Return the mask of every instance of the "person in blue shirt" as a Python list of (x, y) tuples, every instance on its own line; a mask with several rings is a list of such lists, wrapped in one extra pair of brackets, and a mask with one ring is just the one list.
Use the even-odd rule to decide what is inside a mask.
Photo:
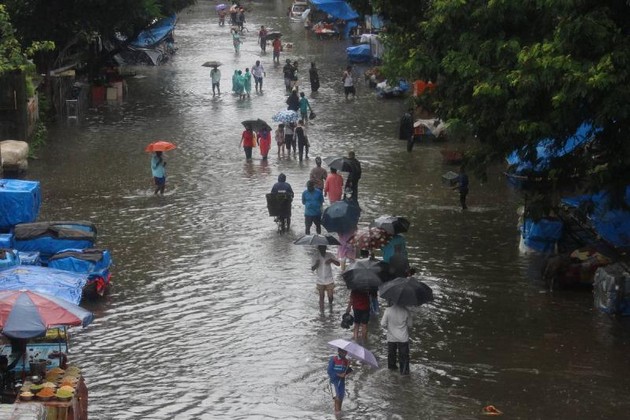
[(453, 189), (459, 189), (460, 201), (463, 210), (467, 210), (466, 199), (467, 195), (469, 191), (469, 179), (467, 174), (466, 174), (464, 166), (461, 166), (459, 174), (457, 180), (457, 185), (454, 186)]
[(327, 370), (330, 382), (335, 391), (334, 402), (335, 415), (339, 415), (342, 407), (342, 403), (345, 395), (345, 379), (353, 370), (348, 366), (349, 364), (347, 357), (346, 359), (347, 352), (342, 349), (338, 349), (338, 355), (330, 357)]
[(317, 234), (321, 234), (321, 210), (324, 200), (323, 194), (321, 190), (315, 188), (314, 182), (309, 180), (307, 183), (307, 189), (302, 194), (302, 202), (305, 207), (305, 234), (309, 235), (311, 226), (314, 222)]
[(154, 153), (154, 154), (151, 160), (151, 167), (152, 173), (156, 187), (154, 195), (158, 194), (163, 195), (165, 190), (166, 174), (165, 169), (166, 163), (163, 158), (161, 150)]

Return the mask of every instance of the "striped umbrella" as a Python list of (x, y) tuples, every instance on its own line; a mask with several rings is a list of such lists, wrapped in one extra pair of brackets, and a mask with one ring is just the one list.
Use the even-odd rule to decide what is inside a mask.
[(47, 329), (58, 326), (87, 326), (93, 319), (92, 313), (68, 301), (45, 294), (26, 290), (0, 291), (0, 326), (2, 333), (10, 337), (21, 339), (27, 339), (45, 335)]

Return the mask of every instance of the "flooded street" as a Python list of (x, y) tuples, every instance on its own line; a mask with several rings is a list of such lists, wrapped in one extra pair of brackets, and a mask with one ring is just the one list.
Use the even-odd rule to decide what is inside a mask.
[[(442, 185), (441, 175), (454, 167), (442, 165), (439, 144), (418, 144), (411, 155), (397, 138), (398, 121), (405, 102), (380, 100), (360, 81), (356, 100), (344, 101), (340, 77), (346, 65), (345, 41), (320, 41), (306, 34), (301, 22), (290, 22), (285, 14), (289, 1), (251, 2), (241, 54), (235, 56), (228, 27), (218, 27), (212, 2), (202, 1), (179, 16), (175, 37), (179, 50), (172, 60), (162, 67), (136, 67), (124, 102), (91, 109), (80, 126), (53, 127), (48, 145), (30, 165), (28, 178), (41, 180), (43, 199), (40, 220), (90, 220), (99, 226), (99, 246), (110, 249), (114, 259), (114, 288), (104, 300), (88, 304), (97, 319), (87, 330), (74, 332), (70, 359), (83, 368), (90, 395), (91, 419), (247, 419), (251, 418), (306, 419), (335, 418), (326, 372), (330, 339), (352, 337), (339, 325), (349, 293), (338, 277), (333, 309), (320, 315), (308, 249), (291, 243), (303, 233), (303, 205), (294, 200), (292, 233), (280, 236), (267, 212), (265, 196), (282, 171), (298, 195), (303, 190), (316, 156), (344, 155), (353, 149), (364, 167), (359, 192), (363, 226), (381, 214), (407, 215), (413, 228), (406, 235), (412, 265), (434, 290), (435, 302), (414, 310), (409, 378), (386, 370), (386, 340), (376, 319), (371, 322), (367, 345), (385, 368), (359, 367), (348, 381), (343, 419), (478, 418), (482, 407), (492, 403), (510, 418), (626, 418), (629, 411), (628, 327), (593, 310), (590, 292), (548, 292), (534, 280), (538, 264), (518, 254), (517, 209), (520, 201), (496, 169), (484, 185), (471, 177), (470, 210), (461, 213), (457, 193)], [(274, 140), (268, 163), (260, 160), (258, 148), (249, 164), (239, 146), (243, 120), (260, 117), (270, 123), (272, 114), (286, 107), (281, 67), (286, 57), (300, 62), (300, 81), (318, 116), (309, 127), (311, 160), (277, 159)], [(252, 66), (259, 58), (267, 69), (263, 93), (241, 102), (230, 93), (232, 71)], [(159, 139), (173, 141), (179, 149), (166, 153), (168, 178), (165, 197), (154, 197), (146, 143)], [(293, 42), (293, 50), (281, 53), (281, 66), (271, 64), (271, 46), (261, 57), (256, 34), (261, 24), (284, 33), (283, 42)], [(222, 61), (222, 97), (213, 99), (208, 69), (200, 65), (209, 59)], [(309, 62), (317, 62), (323, 87), (312, 96), (307, 84)]]

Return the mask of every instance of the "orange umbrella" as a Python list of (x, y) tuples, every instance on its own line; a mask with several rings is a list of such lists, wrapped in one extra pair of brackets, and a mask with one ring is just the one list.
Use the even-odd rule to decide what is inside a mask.
[(170, 142), (161, 140), (159, 140), (149, 144), (145, 149), (145, 152), (156, 152), (160, 151), (163, 152), (172, 150), (176, 149), (176, 145)]

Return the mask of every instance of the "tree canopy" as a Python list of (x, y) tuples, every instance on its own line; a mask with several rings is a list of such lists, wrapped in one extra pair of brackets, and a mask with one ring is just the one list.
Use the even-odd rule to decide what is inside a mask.
[(16, 39), (25, 47), (37, 41), (53, 41), (60, 50), (81, 38), (89, 39), (96, 34), (106, 39), (111, 38), (115, 34), (119, 34), (129, 37), (133, 37), (155, 19), (173, 14), (194, 3), (196, 0), (57, 0), (53, 1), (45, 0), (0, 0), (0, 4), (4, 4), (16, 31)]
[(466, 121), (479, 140), (480, 148), (469, 157), (478, 168), (502, 160), (514, 149), (528, 150), (533, 157), (534, 145), (543, 138), (551, 138), (562, 144), (585, 121), (599, 130), (596, 135), (603, 160), (583, 159), (578, 167), (556, 168), (555, 175), (579, 175), (595, 188), (627, 185), (630, 178), (630, 7), (625, 0), (434, 0), (429, 2), (373, 0), (372, 5), (389, 20), (386, 32), (387, 51), (384, 64), (386, 74), (437, 81), (437, 90), (428, 100), (441, 118)]

